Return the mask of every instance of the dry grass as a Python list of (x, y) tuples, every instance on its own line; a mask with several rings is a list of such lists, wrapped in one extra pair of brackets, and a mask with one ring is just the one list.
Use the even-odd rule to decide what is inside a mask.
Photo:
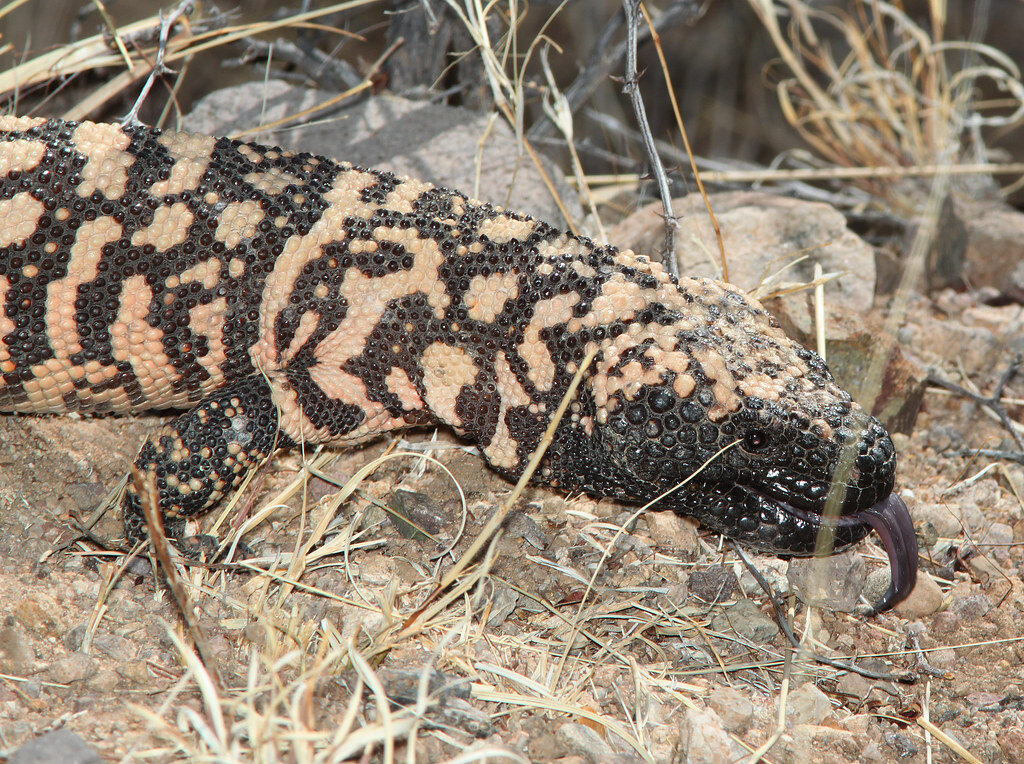
[[(103, 32), (40, 54), (24, 61), (8, 62), (4, 71), (0, 71), (0, 98), (10, 101), (12, 111), (22, 112), (18, 107), (19, 99), (32, 95), (36, 88), (50, 86), (66, 87), (78, 76), (103, 70), (113, 70), (103, 85), (79, 99), (75, 106), (59, 116), (66, 119), (84, 119), (150, 75), (155, 61), (161, 18), (157, 15), (118, 27), (109, 27)], [(187, 75), (187, 63), (191, 57), (204, 51), (228, 46), (245, 38), (308, 24), (321, 17), (374, 4), (379, 0), (349, 0), (303, 13), (294, 14), (270, 21), (227, 26), (217, 16), (190, 22), (186, 19), (176, 26), (167, 43), (164, 64), (179, 67), (178, 79)], [(16, 0), (0, 7), (0, 21), (19, 5), (32, 0)], [(0, 47), (0, 54), (13, 55), (13, 47)], [(169, 108), (174, 104), (175, 85), (167, 102)]]
[[(944, 0), (930, 2), (928, 28), (911, 20), (900, 3), (869, 0), (849, 3), (842, 9), (799, 0), (749, 0), (780, 55), (782, 73), (775, 88), (786, 119), (823, 160), (838, 168), (879, 168), (878, 176), (850, 179), (901, 216), (912, 217), (920, 212), (929, 186), (889, 175), (888, 169), (945, 167), (987, 159), (981, 130), (989, 128), (1008, 129), (1024, 121), (1024, 85), (1018, 65), (999, 50), (975, 41), (944, 40), (947, 6)], [(980, 89), (984, 83), (1004, 94), (996, 100), (982, 100)], [(783, 32), (783, 18), (789, 19)]]

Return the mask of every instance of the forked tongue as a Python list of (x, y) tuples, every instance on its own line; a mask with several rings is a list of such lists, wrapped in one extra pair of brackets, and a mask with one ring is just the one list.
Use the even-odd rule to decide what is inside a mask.
[(867, 611), (866, 615), (873, 615), (889, 610), (904, 600), (914, 588), (917, 574), (918, 546), (912, 520), (905, 503), (893, 492), (874, 506), (858, 514), (858, 518), (869, 524), (880, 537), (889, 558), (891, 580), (887, 590), (878, 602)]

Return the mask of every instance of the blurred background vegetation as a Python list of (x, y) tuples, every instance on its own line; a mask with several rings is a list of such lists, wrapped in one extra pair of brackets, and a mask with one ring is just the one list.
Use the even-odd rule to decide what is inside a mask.
[[(1023, 87), (1018, 66), (1024, 55), (1024, 4), (1014, 0), (968, 3), (850, 0), (829, 4), (799, 0), (664, 0), (646, 3), (640, 25), (639, 81), (647, 114), (676, 197), (694, 189), (679, 126), (668, 96), (670, 85), (701, 169), (753, 172), (755, 181), (778, 181), (766, 168), (801, 170), (783, 191), (832, 201), (856, 214), (870, 211), (906, 221), (916, 216), (936, 165), (1006, 163), (1024, 160), (1020, 123)], [(313, 0), (291, 6), (265, 0), (248, 0), (231, 5), (196, 4), (170, 31), (168, 67), (142, 106), (141, 121), (169, 126), (200, 96), (223, 86), (275, 76), (361, 98), (382, 91), (498, 113), (514, 125), (520, 137), (570, 170), (573, 152), (596, 187), (625, 183), (632, 193), (650, 174), (634, 114), (622, 91), (626, 25), (620, 0), (501, 0), (367, 0), (333, 4)], [(0, 7), (0, 92), (8, 112), (116, 120), (128, 111), (153, 63), (158, 12), (174, 8), (156, 2), (16, 0)], [(957, 187), (965, 194), (1022, 200), (1011, 172), (960, 176)], [(903, 168), (893, 177), (851, 176), (845, 169)]]

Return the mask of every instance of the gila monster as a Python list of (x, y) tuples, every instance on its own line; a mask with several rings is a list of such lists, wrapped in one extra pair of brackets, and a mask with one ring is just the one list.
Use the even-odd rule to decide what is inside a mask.
[[(305, 443), (358, 444), (399, 428), (442, 423), (478, 446), (489, 465), (508, 478), (519, 477), (588, 351), (597, 351), (533, 479), (548, 486), (631, 502), (673, 510), (739, 542), (786, 557), (814, 554), (822, 526), (841, 550), (877, 530), (890, 558), (891, 585), (871, 612), (887, 610), (906, 596), (916, 581), (917, 546), (907, 508), (893, 492), (896, 456), (888, 433), (841, 390), (819, 356), (791, 341), (758, 303), (733, 286), (704, 279), (670, 277), (657, 263), (433, 185), (320, 157), (222, 138), (111, 124), (0, 116), (0, 411), (29, 413), (186, 410), (143, 444), (135, 465), (155, 477), (168, 534), (180, 543), (186, 519), (210, 508), (276, 449)], [(128, 540), (146, 536), (138, 497), (130, 485), (120, 501)], [(845, 448), (852, 453), (845, 476), (831, 485)], [(830, 495), (839, 517), (822, 520)]]

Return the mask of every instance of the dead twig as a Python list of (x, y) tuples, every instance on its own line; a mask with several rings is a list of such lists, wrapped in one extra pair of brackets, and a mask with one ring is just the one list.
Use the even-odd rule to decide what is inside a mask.
[(180, 18), (190, 13), (193, 9), (193, 0), (182, 0), (168, 16), (164, 17), (162, 9), (159, 15), (160, 20), (158, 40), (158, 46), (154, 63), (138, 97), (129, 111), (121, 120), (123, 126), (130, 126), (136, 124), (139, 110), (147, 97), (157, 77), (173, 72), (164, 63), (167, 51), (167, 44), (170, 31)]
[(957, 456), (972, 457), (982, 456), (990, 458), (1015, 462), (1024, 465), (1024, 452), (995, 449), (966, 449), (961, 449), (956, 452)]
[(415, 612), (407, 618), (403, 628), (407, 629), (421, 616), (428, 606), (446, 589), (453, 584), (474, 558), (478, 555), (500, 526), (537, 468), (547, 449), (553, 440), (556, 429), (574, 396), (583, 377), (597, 353), (595, 348), (585, 356), (570, 383), (558, 408), (553, 415), (543, 436), (511, 493), (502, 506), (492, 516), (470, 546)]
[(736, 542), (730, 542), (740, 559), (765, 593), (772, 605), (777, 624), (795, 649), (803, 650), (810, 659), (833, 668), (858, 674), (869, 679), (907, 684), (917, 683), (917, 676), (910, 672), (890, 673), (874, 671), (849, 662), (828, 658), (806, 648), (795, 635), (785, 615), (783, 604), (768, 581)]
[(218, 690), (223, 690), (224, 684), (205, 631), (195, 615), (193, 604), (172, 561), (161, 514), (158, 508), (159, 502), (155, 475), (152, 471), (145, 474), (137, 467), (132, 466), (131, 479), (139, 500), (146, 523), (152, 549), (176, 604), (201, 660), (210, 674)]
[[(661, 43), (659, 34), (654, 28), (653, 22), (645, 7), (641, 4), (641, 9), (650, 32), (665, 80), (666, 89), (679, 132), (700, 194), (704, 202), (709, 221), (714, 230), (719, 250), (722, 276), (722, 281), (729, 281), (729, 277), (727, 260), (722, 232), (716, 216), (713, 210), (694, 157), (686, 128), (680, 112), (668, 64)], [(673, 256), (672, 263), (677, 262)]]
[[(1024, 364), (1024, 356), (1017, 355), (1010, 363), (997, 382), (991, 395), (985, 396), (967, 388), (948, 381), (933, 370), (928, 371), (927, 382), (970, 400), (993, 413), (998, 420), (1010, 434), (1016, 444), (1019, 454), (1007, 456), (1004, 451), (994, 458), (1010, 458), (1016, 461), (1024, 461), (1024, 439), (1019, 430), (1021, 424), (1010, 418), (1002, 402), (1005, 388), (1013, 379)], [(980, 453), (976, 450), (971, 449), (969, 453)], [(995, 452), (982, 455), (992, 456)]]
[[(225, 60), (224, 65), (230, 67), (243, 65), (272, 56), (277, 60), (282, 60), (293, 65), (299, 69), (320, 88), (327, 90), (340, 90), (356, 87), (364, 79), (349, 62), (323, 52), (312, 46), (304, 45), (282, 38), (269, 42), (252, 37), (245, 40), (249, 48), (240, 58)], [(339, 34), (345, 34), (344, 30), (339, 30)]]
[[(627, 51), (627, 40), (623, 39), (616, 43), (612, 41), (620, 34), (625, 18), (625, 12), (617, 12), (608, 21), (591, 48), (591, 55), (572, 83), (564, 92), (571, 113), (575, 114), (601, 84), (605, 82), (621, 65)], [(637, 31), (638, 43), (646, 42), (652, 31), (661, 32), (679, 23), (691, 24), (703, 15), (707, 5), (703, 0), (676, 0), (653, 19), (651, 27), (642, 27)], [(555, 125), (549, 121), (540, 120), (531, 127), (528, 133), (529, 139), (534, 140), (550, 135)]]
[(665, 236), (661, 254), (661, 262), (672, 275), (678, 276), (678, 265), (676, 261), (674, 246), (674, 237), (678, 223), (673, 211), (671, 195), (667, 177), (656, 147), (643, 100), (638, 87), (637, 54), (637, 33), (640, 15), (640, 0), (622, 0), (627, 22), (627, 43), (625, 76), (622, 84), (623, 91), (631, 101), (651, 170), (658, 186), (664, 212), (665, 228)]

